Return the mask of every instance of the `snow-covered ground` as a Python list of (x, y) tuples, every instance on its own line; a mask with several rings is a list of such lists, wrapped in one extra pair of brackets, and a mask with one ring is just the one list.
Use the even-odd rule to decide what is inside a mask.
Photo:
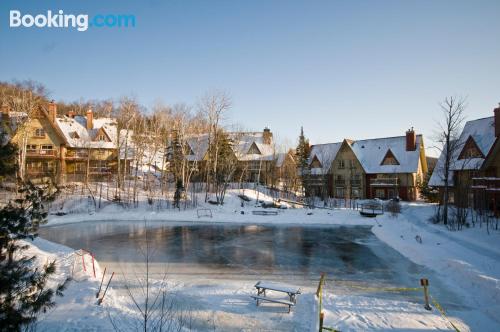
[[(500, 331), (500, 319), (496, 314), (500, 308), (500, 231), (494, 231), (488, 236), (485, 229), (473, 228), (457, 232), (449, 232), (440, 225), (430, 224), (427, 220), (433, 212), (434, 206), (426, 204), (404, 204), (402, 214), (395, 218), (386, 214), (375, 219), (361, 217), (357, 211), (342, 209), (337, 210), (292, 208), (280, 210), (278, 216), (262, 216), (252, 215), (251, 210), (262, 210), (255, 206), (255, 199), (259, 194), (259, 201), (271, 199), (248, 189), (244, 194), (253, 199), (242, 207), (236, 191), (229, 192), (223, 208), (207, 204), (198, 208), (211, 208), (213, 218), (198, 218), (196, 210), (178, 211), (170, 210), (156, 211), (146, 208), (126, 209), (111, 204), (92, 215), (81, 213), (50, 217), (49, 225), (53, 225), (94, 220), (117, 221), (160, 220), (170, 224), (202, 223), (277, 224), (285, 225), (296, 224), (306, 227), (310, 225), (371, 225), (374, 235), (415, 263), (430, 268), (453, 295), (450, 306), (450, 299), (435, 298), (439, 302), (448, 304), (444, 307), (450, 320), (462, 331)], [(310, 330), (317, 320), (315, 293), (316, 283), (304, 288), (304, 292), (299, 298), (298, 304), (289, 315), (282, 306), (268, 305), (257, 307), (250, 297), (254, 292), (253, 283), (243, 280), (219, 280), (204, 277), (201, 281), (194, 278), (168, 281), (169, 292), (183, 305), (188, 306), (192, 317), (190, 325), (193, 330), (246, 331), (264, 330), (303, 331)], [(432, 331), (454, 331), (448, 320), (442, 317), (438, 310), (427, 311), (419, 301), (405, 300), (404, 296), (394, 297), (388, 296), (381, 291), (361, 290), (349, 293), (341, 286), (327, 281), (324, 297), (325, 325), (344, 331)], [(58, 307), (42, 317), (39, 324), (42, 330), (113, 330), (109, 316), (125, 321), (135, 319), (135, 312), (126, 294), (116, 286), (111, 287), (102, 306), (97, 306), (95, 296), (100, 280), (100, 270), (97, 265), (97, 279), (91, 276), (70, 283), (64, 297), (57, 300)], [(72, 271), (71, 249), (38, 238), (34, 243), (36, 252), (43, 262), (48, 258), (57, 258), (59, 266), (57, 279), (62, 280)], [(422, 243), (414, 239), (417, 235), (422, 239)]]

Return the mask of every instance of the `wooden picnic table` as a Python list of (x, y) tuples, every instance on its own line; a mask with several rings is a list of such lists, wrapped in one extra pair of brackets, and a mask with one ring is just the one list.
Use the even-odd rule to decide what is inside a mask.
[(266, 296), (266, 290), (268, 290), (285, 293), (289, 296), (290, 302), (296, 304), (296, 295), (301, 294), (301, 290), (299, 287), (288, 285), (271, 282), (260, 281), (255, 284), (255, 288), (257, 289), (257, 296), (259, 297), (262, 295)]

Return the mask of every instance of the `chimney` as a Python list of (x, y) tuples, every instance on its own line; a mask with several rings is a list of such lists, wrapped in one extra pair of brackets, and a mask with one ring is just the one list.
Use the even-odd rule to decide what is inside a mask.
[(413, 127), (406, 132), (406, 151), (415, 151), (416, 149), (416, 135), (414, 130)]
[(67, 113), (67, 117), (72, 118), (76, 117), (75, 116), (75, 112), (72, 110), (71, 110)]
[(51, 101), (48, 106), (48, 110), (49, 120), (53, 123), (55, 123), (55, 121), (57, 113), (57, 106), (53, 99)]
[(272, 134), (269, 128), (267, 126), (263, 131), (263, 143), (266, 144), (271, 144), (272, 136)]
[(91, 109), (89, 109), (86, 114), (86, 127), (88, 130), (93, 129), (93, 113)]
[(494, 109), (494, 119), (495, 133), (495, 137), (499, 137), (500, 135), (500, 104), (499, 102), (499, 106)]

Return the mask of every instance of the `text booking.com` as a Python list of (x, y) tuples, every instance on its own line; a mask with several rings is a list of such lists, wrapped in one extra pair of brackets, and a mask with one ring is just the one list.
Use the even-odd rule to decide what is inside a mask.
[(30, 14), (24, 14), (17, 10), (11, 10), (9, 22), (11, 28), (20, 28), (18, 27), (30, 28), (34, 27), (39, 28), (73, 28), (80, 32), (87, 31), (89, 27), (106, 28), (126, 28), (135, 27), (136, 21), (135, 15), (125, 14), (98, 14), (90, 17), (88, 14), (65, 14), (63, 10), (53, 11), (49, 10), (43, 14), (38, 14), (34, 15)]

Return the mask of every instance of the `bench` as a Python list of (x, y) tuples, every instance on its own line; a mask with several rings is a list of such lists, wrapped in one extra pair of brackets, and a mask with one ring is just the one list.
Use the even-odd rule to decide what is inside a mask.
[(256, 215), (278, 215), (278, 212), (276, 211), (267, 211), (259, 210), (255, 210), (251, 212), (253, 213), (251, 214)]
[(199, 209), (197, 210), (197, 214), (198, 218), (203, 217), (208, 217), (212, 218), (212, 213), (211, 209), (204, 208), (206, 209)]
[(290, 313), (292, 305), (293, 306), (295, 306), (295, 303), (284, 299), (279, 299), (256, 295), (252, 295), (251, 297), (255, 299), (257, 301), (256, 305), (259, 306), (259, 301), (265, 301), (275, 303), (284, 304), (288, 306), (288, 313)]

